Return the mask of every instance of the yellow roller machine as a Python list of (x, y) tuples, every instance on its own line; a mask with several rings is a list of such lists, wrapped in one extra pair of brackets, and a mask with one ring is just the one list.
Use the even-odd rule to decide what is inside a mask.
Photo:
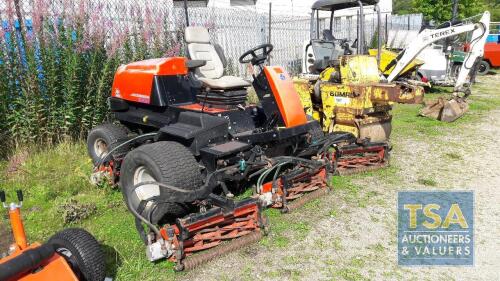
[[(364, 37), (363, 19), (363, 5), (373, 5), (378, 12), (377, 1), (369, 0), (360, 1), (344, 0), (321, 0), (314, 3), (312, 7), (311, 30), (311, 40), (304, 47), (303, 73), (293, 80), (301, 98), (305, 111), (314, 118), (320, 121), (324, 131), (330, 132), (337, 131), (350, 132), (361, 140), (367, 140), (379, 142), (388, 140), (391, 130), (391, 116), (390, 112), (393, 103), (422, 103), (424, 91), (421, 83), (407, 78), (420, 63), (414, 62), (403, 70), (401, 74), (404, 78), (392, 83), (387, 83), (379, 70), (379, 60), (387, 65), (396, 55), (381, 51), (381, 57), (368, 55)], [(338, 39), (333, 36), (332, 31), (333, 14), (337, 9), (359, 7), (360, 22), (358, 19), (358, 38), (352, 42), (347, 39)], [(330, 11), (330, 29), (325, 29), (321, 33), (324, 38), (320, 38), (319, 17), (321, 11)]]

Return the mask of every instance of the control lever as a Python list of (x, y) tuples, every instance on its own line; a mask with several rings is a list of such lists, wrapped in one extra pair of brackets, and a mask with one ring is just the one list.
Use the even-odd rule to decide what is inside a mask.
[(23, 201), (24, 196), (23, 198), (23, 194), (22, 190), (16, 190), (17, 197), (19, 202), (19, 206), (21, 207), (24, 200)]
[(0, 190), (0, 201), (2, 204), (4, 208), (11, 208), (9, 209), (17, 208), (21, 208), (24, 200), (24, 196), (22, 190), (16, 190), (16, 191), (18, 202), (17, 204), (13, 202), (9, 204), (6, 203), (6, 194), (4, 190)]
[(3, 207), (8, 209), (10, 221), (12, 232), (15, 242), (16, 248), (23, 250), (28, 247), (25, 231), (20, 209), (21, 209), (24, 198), (22, 190), (16, 190), (17, 197), (18, 201), (17, 203), (13, 202), (6, 204), (6, 198), (4, 190), (0, 190), (0, 200), (2, 203)]

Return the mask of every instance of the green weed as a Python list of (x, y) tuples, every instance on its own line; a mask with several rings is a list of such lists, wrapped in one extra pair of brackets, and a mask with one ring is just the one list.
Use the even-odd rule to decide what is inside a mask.
[(418, 183), (426, 186), (430, 186), (434, 187), (437, 186), (437, 182), (433, 179), (423, 178), (419, 178), (417, 181)]

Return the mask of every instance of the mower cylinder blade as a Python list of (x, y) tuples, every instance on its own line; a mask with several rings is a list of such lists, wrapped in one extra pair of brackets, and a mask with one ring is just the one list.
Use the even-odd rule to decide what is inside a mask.
[(383, 162), (378, 164), (370, 166), (365, 166), (356, 168), (348, 169), (338, 169), (337, 171), (338, 175), (343, 176), (355, 174), (372, 171), (381, 169), (386, 167), (389, 165), (388, 162)]
[(183, 267), (177, 270), (190, 270), (195, 268), (206, 262), (230, 252), (232, 252), (236, 250), (258, 241), (262, 238), (263, 234), (260, 230), (259, 232), (254, 232), (244, 236), (223, 244), (217, 247), (211, 249), (192, 256), (190, 256), (183, 260), (182, 263)]
[(293, 212), (292, 211), (301, 207), (307, 203), (315, 199), (317, 199), (329, 193), (329, 187), (323, 187), (325, 188), (320, 188), (312, 192), (306, 194), (299, 198), (292, 201), (283, 207), (282, 211), (285, 213)]

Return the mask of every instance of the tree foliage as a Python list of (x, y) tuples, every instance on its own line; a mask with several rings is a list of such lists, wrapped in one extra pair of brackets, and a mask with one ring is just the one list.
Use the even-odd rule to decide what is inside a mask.
[(412, 12), (412, 0), (394, 0), (393, 3), (393, 13), (398, 14), (408, 14)]
[[(396, 14), (421, 13), (423, 14), (426, 20), (433, 21), (437, 23), (448, 21), (452, 18), (453, 0), (394, 0), (393, 11)], [(458, 18), (467, 18), (481, 13), (486, 10), (490, 11), (492, 21), (500, 21), (500, 0), (458, 0)]]

